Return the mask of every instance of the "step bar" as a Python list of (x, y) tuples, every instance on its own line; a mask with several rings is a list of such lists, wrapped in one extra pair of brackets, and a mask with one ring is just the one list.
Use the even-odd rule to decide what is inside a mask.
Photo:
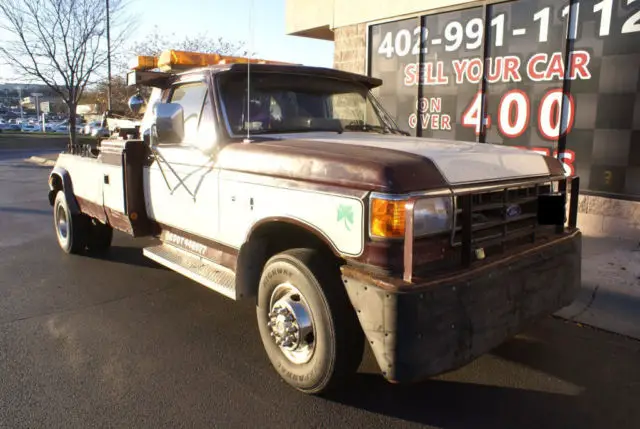
[(225, 296), (234, 300), (238, 300), (236, 284), (236, 277), (234, 272), (214, 262), (196, 255), (180, 249), (170, 244), (164, 243), (164, 244), (148, 247), (143, 249), (143, 255), (148, 258), (201, 284)]

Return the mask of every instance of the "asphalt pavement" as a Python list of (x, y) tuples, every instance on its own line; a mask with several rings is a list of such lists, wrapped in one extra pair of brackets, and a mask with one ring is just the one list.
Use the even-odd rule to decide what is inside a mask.
[(387, 384), (378, 374), (369, 352), (357, 378), (350, 386), (328, 398), (305, 396), (283, 384), (270, 366), (260, 344), (252, 302), (233, 302), (144, 258), (140, 253), (147, 240), (135, 240), (117, 233), (111, 254), (103, 259), (65, 255), (57, 248), (46, 190), (48, 168), (21, 161), (38, 152), (15, 154), (0, 150), (0, 428), (86, 428), (90, 427), (163, 428), (191, 427), (242, 428), (357, 428), (433, 427), (446, 428), (640, 428), (640, 342), (551, 317), (462, 369), (410, 387)]

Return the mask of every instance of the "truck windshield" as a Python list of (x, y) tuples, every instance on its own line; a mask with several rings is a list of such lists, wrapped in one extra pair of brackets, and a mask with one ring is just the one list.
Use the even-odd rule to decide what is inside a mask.
[(249, 131), (254, 134), (303, 132), (314, 131), (367, 131), (385, 133), (402, 133), (385, 114), (371, 97), (367, 88), (358, 83), (311, 75), (301, 75), (270, 72), (251, 72), (250, 99), (247, 104), (247, 78), (245, 73), (226, 73), (220, 76), (220, 90), (225, 116), (232, 134), (239, 135)]

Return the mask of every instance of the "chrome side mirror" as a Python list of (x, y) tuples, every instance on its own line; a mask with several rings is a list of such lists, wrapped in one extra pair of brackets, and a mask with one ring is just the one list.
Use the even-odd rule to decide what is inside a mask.
[(155, 105), (155, 125), (158, 144), (181, 144), (184, 138), (184, 112), (181, 105), (174, 103), (159, 103)]
[(128, 101), (128, 106), (131, 111), (134, 115), (138, 115), (140, 112), (145, 103), (145, 101), (143, 97), (138, 93), (130, 97)]

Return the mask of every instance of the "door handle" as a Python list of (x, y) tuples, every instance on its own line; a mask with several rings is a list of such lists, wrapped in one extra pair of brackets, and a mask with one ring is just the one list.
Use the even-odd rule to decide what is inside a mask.
[(104, 177), (104, 184), (109, 184), (109, 175), (105, 174)]

